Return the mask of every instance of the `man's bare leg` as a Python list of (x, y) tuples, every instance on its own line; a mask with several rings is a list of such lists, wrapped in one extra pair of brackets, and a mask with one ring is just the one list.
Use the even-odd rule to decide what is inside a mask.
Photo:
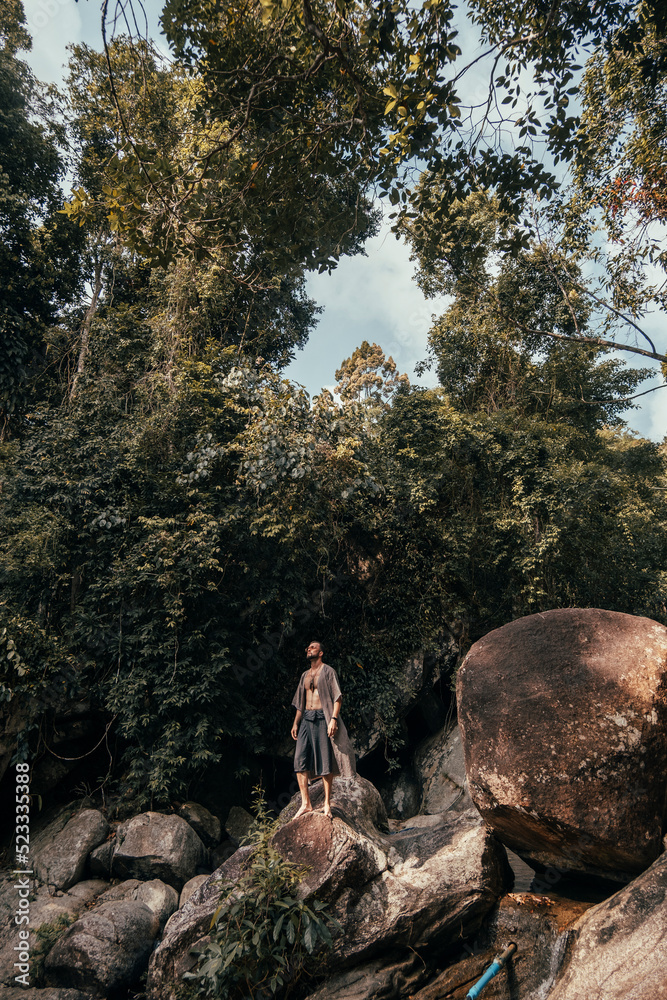
[(295, 819), (302, 814), (312, 811), (312, 805), (310, 799), (308, 787), (308, 776), (307, 772), (297, 772), (297, 779), (301, 796), (301, 805), (294, 817)]
[(325, 816), (332, 818), (332, 815), (330, 803), (331, 794), (333, 779), (333, 774), (322, 775), (324, 794), (324, 801), (323, 812)]

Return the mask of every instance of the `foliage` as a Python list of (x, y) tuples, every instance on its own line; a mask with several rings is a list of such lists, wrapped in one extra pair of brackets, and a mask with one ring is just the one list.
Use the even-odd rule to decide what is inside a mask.
[[(177, 61), (202, 79), (210, 120), (225, 125), (217, 146), (198, 153), (203, 172), (191, 179), (198, 191), (209, 176), (210, 156), (243, 148), (233, 183), (244, 198), (253, 187), (255, 174), (270, 176), (268, 192), (283, 182), (287, 170), (302, 174), (307, 164), (315, 178), (334, 152), (342, 172), (369, 181), (378, 179), (394, 204), (407, 204), (408, 194), (400, 167), (418, 157), (426, 166), (430, 182), (441, 181), (443, 222), (452, 200), (480, 190), (497, 191), (504, 208), (514, 213), (527, 191), (549, 196), (559, 187), (555, 175), (545, 168), (539, 141), (545, 142), (555, 159), (571, 159), (576, 152), (578, 117), (568, 109), (582, 52), (602, 46), (617, 33), (634, 34), (641, 44), (647, 31), (645, 9), (656, 20), (657, 4), (606, 3), (603, 8), (561, 3), (515, 6), (478, 0), (459, 11), (445, 0), (429, 0), (417, 6), (406, 1), (370, 5), (364, 1), (281, 3), (241, 0), (223, 9), (209, 0), (168, 0), (161, 21)], [(488, 97), (477, 105), (465, 100), (469, 74), (487, 65)], [(506, 124), (518, 132), (513, 150), (507, 148)], [(466, 54), (461, 45), (474, 49), (481, 37), (482, 53)], [(189, 212), (196, 197), (195, 189), (183, 204)], [(165, 170), (157, 169), (158, 184), (168, 180)], [(134, 150), (137, 169), (142, 163), (142, 151)]]
[(226, 1000), (247, 1000), (277, 993), (285, 986), (293, 987), (305, 971), (310, 960), (332, 945), (331, 929), (339, 928), (337, 922), (326, 913), (326, 904), (312, 897), (307, 904), (299, 895), (299, 888), (308, 870), (284, 859), (272, 844), (279, 821), (270, 822), (261, 788), (256, 788), (254, 803), (257, 817), (252, 852), (236, 882), (222, 880), (220, 901), (211, 921), (211, 939), (199, 953), (199, 962), (196, 971), (186, 974), (186, 978), (198, 980), (201, 994), (222, 997)]
[(45, 328), (80, 289), (76, 253), (78, 242), (73, 227), (57, 216), (60, 193), (58, 182), (64, 168), (58, 148), (59, 133), (50, 99), (40, 90), (26, 64), (17, 57), (16, 51), (29, 44), (22, 5), (14, 2), (4, 7), (0, 18), (0, 220), (0, 441), (5, 437), (11, 416), (19, 411), (26, 401), (26, 382), (44, 347)]
[(373, 399), (378, 402), (383, 402), (382, 397), (390, 397), (400, 386), (409, 384), (408, 376), (398, 374), (395, 362), (392, 357), (386, 358), (378, 344), (370, 344), (366, 340), (354, 351), (351, 357), (345, 360), (335, 374), (336, 379), (340, 380), (335, 390), (343, 400)]
[[(594, 605), (665, 619), (666, 523), (664, 453), (623, 432), (621, 416), (640, 377), (596, 349), (591, 300), (581, 291), (584, 250), (571, 251), (541, 230), (506, 260), (516, 218), (505, 194), (476, 190), (470, 172), (454, 190), (445, 172), (417, 192), (427, 210), (405, 223), (426, 291), (451, 293), (455, 300), (430, 334), (440, 388), (412, 388), (375, 345), (363, 345), (341, 365), (342, 406), (326, 391), (313, 400), (280, 371), (311, 330), (318, 309), (305, 294), (306, 271), (358, 251), (373, 222), (366, 186), (385, 169), (372, 155), (394, 115), (412, 156), (455, 122), (453, 80), (437, 75), (456, 58), (452, 11), (444, 4), (369, 7), (216, 5), (178, 2), (166, 8), (179, 65), (169, 67), (150, 49), (117, 38), (108, 47), (114, 70), (112, 89), (101, 54), (75, 47), (68, 86), (69, 151), (79, 190), (76, 265), (63, 270), (74, 223), (61, 214), (51, 227), (59, 170), (51, 135), (32, 128), (38, 92), (24, 85), (13, 48), (22, 32), (1, 28), (18, 102), (3, 120), (36, 156), (25, 169), (26, 198), (11, 190), (8, 234), (25, 250), (23, 275), (36, 274), (34, 314), (23, 302), (20, 337), (34, 337), (30, 404), (1, 453), (0, 560), (3, 695), (8, 712), (26, 704), (31, 757), (43, 752), (44, 718), (63, 700), (84, 689), (116, 738), (116, 776), (139, 805), (166, 802), (194, 787), (215, 765), (242, 774), (258, 754), (272, 753), (289, 729), (305, 637), (317, 635), (330, 651), (345, 693), (345, 716), (354, 735), (379, 722), (390, 748), (402, 737), (397, 719), (407, 660), (421, 649), (438, 654), (456, 630), (462, 651), (479, 636), (514, 617), (555, 606)], [(635, 16), (614, 4), (605, 12), (555, 5), (553, 24), (532, 6), (508, 15), (477, 5), (499, 53), (511, 32), (537, 23), (546, 46), (521, 35), (509, 58), (558, 62), (549, 86), (563, 89), (578, 37), (601, 41)], [(438, 89), (428, 113), (403, 89), (406, 75), (415, 94), (428, 78)], [(63, 257), (43, 252), (52, 232), (62, 236)], [(402, 105), (381, 90), (400, 84)], [(442, 205), (448, 208), (448, 228), (438, 224)], [(48, 255), (53, 272), (38, 270)]]
[(634, 33), (617, 31), (607, 47), (596, 52), (587, 64), (582, 86), (582, 115), (578, 134), (575, 220), (583, 215), (589, 226), (601, 219), (603, 235), (613, 244), (614, 252), (610, 261), (610, 274), (617, 292), (616, 304), (638, 313), (650, 303), (664, 308), (667, 303), (665, 281), (646, 280), (645, 272), (649, 264), (667, 270), (662, 226), (667, 220), (667, 207), (664, 196), (667, 143), (667, 21), (663, 10), (651, 4), (640, 3), (637, 18), (642, 30)]
[(75, 922), (76, 917), (68, 913), (61, 913), (50, 922), (42, 924), (36, 928), (35, 935), (36, 940), (31, 949), (31, 980), (39, 987), (44, 986), (44, 961), (58, 940), (71, 924)]

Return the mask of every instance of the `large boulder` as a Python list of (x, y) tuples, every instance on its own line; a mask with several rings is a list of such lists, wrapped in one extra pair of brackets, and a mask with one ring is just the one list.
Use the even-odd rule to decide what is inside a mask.
[(553, 879), (568, 871), (584, 872), (626, 882), (650, 865), (660, 852), (667, 786), (667, 628), (649, 619), (596, 609), (561, 609), (522, 618), (492, 632), (474, 644), (459, 670), (457, 681), (458, 712), (471, 797), (486, 821), (506, 845), (534, 866), (550, 869)]
[(44, 830), (37, 847), (33, 846), (33, 867), (40, 880), (59, 890), (66, 890), (82, 879), (90, 851), (98, 846), (106, 837), (109, 829), (108, 824), (102, 813), (94, 809), (85, 809), (73, 815), (62, 827), (60, 816), (54, 823), (52, 830), (48, 828)]
[[(53, 940), (64, 933), (85, 908), (93, 903), (108, 886), (106, 882), (99, 880), (90, 880), (78, 883), (68, 891), (54, 894), (52, 888), (38, 885), (31, 879), (28, 914), (30, 922), (31, 948), (35, 948), (36, 934), (40, 941)], [(0, 883), (0, 983), (8, 986), (14, 984), (16, 955), (15, 947), (19, 942), (17, 936), (18, 929), (15, 919), (17, 908), (17, 876), (9, 876)]]
[(630, 884), (586, 913), (574, 926), (574, 940), (568, 951), (567, 959), (547, 1000), (580, 1000), (585, 997), (593, 997), (597, 1000), (667, 1000), (667, 855), (663, 855), (645, 872)]
[[(474, 932), (505, 887), (508, 876), (504, 851), (483, 825), (476, 810), (434, 818), (435, 823), (387, 833), (387, 817), (378, 791), (362, 777), (352, 781), (335, 779), (332, 799), (333, 821), (317, 811), (292, 819), (299, 803), (298, 796), (286, 809), (273, 843), (283, 856), (310, 869), (298, 891), (304, 899), (314, 895), (328, 903), (330, 912), (340, 923), (343, 931), (336, 939), (330, 961), (343, 968), (380, 959), (400, 949), (407, 958), (411, 949), (436, 949), (449, 947), (462, 934)], [(189, 949), (206, 937), (219, 896), (218, 877), (235, 880), (252, 847), (242, 848), (197, 890), (167, 924), (163, 938), (151, 959), (147, 989), (149, 996), (162, 1000), (173, 997), (183, 973), (195, 964)], [(318, 782), (311, 796), (315, 809), (322, 804), (323, 792)]]
[(46, 958), (45, 971), (49, 982), (54, 985), (79, 989), (97, 996), (105, 996), (134, 984), (145, 968), (159, 929), (158, 917), (146, 904), (135, 900), (123, 899), (102, 903), (79, 918), (58, 941)]
[(158, 879), (172, 886), (179, 892), (185, 883), (197, 873), (197, 869), (207, 861), (207, 852), (201, 840), (189, 824), (179, 816), (147, 812), (132, 818), (121, 825), (118, 830), (112, 861), (112, 871), (115, 876), (124, 879), (137, 878), (144, 881)]

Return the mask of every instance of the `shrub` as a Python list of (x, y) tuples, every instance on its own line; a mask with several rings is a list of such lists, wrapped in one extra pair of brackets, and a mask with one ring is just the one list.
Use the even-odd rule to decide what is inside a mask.
[(284, 987), (292, 988), (305, 971), (310, 960), (333, 944), (330, 928), (339, 929), (337, 921), (325, 912), (327, 903), (311, 899), (308, 904), (297, 896), (298, 887), (309, 869), (285, 860), (271, 843), (278, 824), (269, 818), (261, 788), (255, 788), (254, 807), (257, 819), (253, 836), (254, 848), (239, 879), (235, 882), (221, 880), (221, 898), (211, 921), (211, 940), (197, 952), (199, 959), (197, 969), (185, 976), (198, 982), (200, 994), (234, 1000), (253, 1000), (274, 995)]

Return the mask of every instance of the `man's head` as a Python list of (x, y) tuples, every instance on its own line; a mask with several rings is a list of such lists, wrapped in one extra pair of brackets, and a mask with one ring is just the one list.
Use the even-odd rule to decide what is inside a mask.
[(321, 643), (316, 640), (311, 641), (306, 649), (306, 656), (311, 665), (315, 664), (323, 658), (323, 651)]

